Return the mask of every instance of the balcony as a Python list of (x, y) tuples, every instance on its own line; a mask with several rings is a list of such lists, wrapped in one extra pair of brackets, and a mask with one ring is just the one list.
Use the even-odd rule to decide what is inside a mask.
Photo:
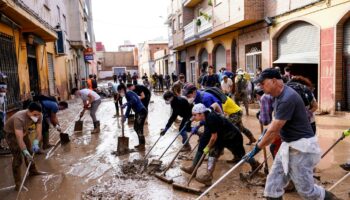
[(184, 39), (185, 43), (191, 42), (192, 41), (196, 39), (197, 31), (197, 29), (196, 20), (194, 20), (188, 24), (184, 27)]
[(183, 5), (186, 7), (192, 8), (193, 7), (200, 3), (202, 0), (182, 0)]
[(174, 44), (173, 35), (169, 35), (169, 40), (168, 44), (169, 48), (172, 48)]
[[(213, 19), (212, 21), (213, 16), (212, 14), (212, 10), (210, 7), (203, 12), (204, 14), (196, 18), (197, 23), (196, 21), (198, 28), (198, 33), (199, 37), (203, 37), (207, 35), (212, 32), (213, 24)], [(200, 24), (199, 22), (200, 20)]]
[(184, 44), (184, 32), (181, 30), (179, 30), (173, 34), (173, 49), (176, 49), (183, 46)]

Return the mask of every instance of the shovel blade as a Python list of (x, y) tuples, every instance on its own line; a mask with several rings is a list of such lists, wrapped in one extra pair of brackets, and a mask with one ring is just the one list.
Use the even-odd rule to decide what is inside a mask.
[(191, 187), (188, 185), (183, 185), (175, 183), (172, 184), (173, 188), (173, 189), (180, 190), (191, 193), (198, 194), (198, 195), (202, 193), (200, 189)]
[(153, 166), (159, 166), (160, 167), (162, 163), (162, 161), (158, 160), (152, 160), (150, 164), (148, 165)]
[(77, 121), (76, 120), (74, 128), (74, 132), (82, 132), (83, 128), (83, 121), (79, 121), (81, 120)]
[(60, 140), (61, 144), (66, 144), (70, 142), (69, 135), (66, 133), (60, 133)]
[(127, 137), (118, 137), (117, 153), (119, 154), (123, 154), (129, 152), (129, 138)]
[(167, 178), (165, 174), (155, 174), (155, 177), (164, 182), (169, 183), (167, 184), (172, 184), (173, 183), (173, 179), (171, 178)]

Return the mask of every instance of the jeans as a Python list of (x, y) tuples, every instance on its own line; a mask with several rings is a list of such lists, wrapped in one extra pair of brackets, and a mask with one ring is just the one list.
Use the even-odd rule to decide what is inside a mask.
[(313, 200), (323, 200), (325, 195), (325, 189), (319, 186), (314, 183), (313, 170), (316, 165), (320, 159), (320, 155), (315, 153), (304, 153), (291, 148), (290, 147), (289, 154), (289, 171), (287, 175), (285, 175), (282, 165), (282, 157), (280, 151), (277, 154), (267, 179), (264, 194), (265, 197), (277, 198), (283, 196), (284, 192), (284, 188), (290, 179), (292, 180), (295, 186), (298, 193), (302, 199)]
[(100, 104), (101, 104), (101, 99), (97, 99), (99, 100), (96, 100), (91, 103), (90, 114), (91, 117), (94, 123), (98, 121), (96, 117), (96, 113)]

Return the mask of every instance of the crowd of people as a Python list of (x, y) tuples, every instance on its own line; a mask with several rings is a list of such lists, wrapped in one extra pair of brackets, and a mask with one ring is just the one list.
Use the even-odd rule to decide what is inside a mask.
[[(139, 144), (134, 147), (140, 151), (145, 151), (146, 139), (144, 135), (144, 127), (148, 114), (148, 108), (151, 99), (152, 87), (157, 92), (162, 92), (165, 103), (171, 107), (172, 113), (160, 133), (163, 137), (178, 117), (182, 118), (179, 129), (183, 145), (182, 152), (190, 152), (192, 148), (188, 141), (188, 134), (197, 134), (199, 137), (197, 149), (191, 165), (180, 167), (186, 173), (192, 173), (203, 154), (208, 157), (207, 167), (205, 173), (197, 173), (196, 180), (207, 186), (212, 184), (214, 170), (218, 159), (226, 147), (232, 154), (232, 159), (227, 163), (237, 163), (244, 159), (250, 165), (253, 172), (261, 164), (253, 158), (264, 148), (269, 146), (274, 162), (266, 182), (264, 195), (267, 199), (274, 200), (282, 199), (287, 183), (294, 183), (294, 188), (303, 199), (337, 199), (332, 193), (314, 183), (313, 172), (316, 165), (319, 161), (321, 152), (316, 135), (315, 112), (317, 108), (317, 102), (313, 92), (314, 88), (310, 80), (305, 77), (291, 74), (290, 68), (285, 68), (283, 75), (279, 68), (270, 68), (258, 71), (254, 78), (242, 69), (238, 69), (235, 73), (229, 72), (224, 68), (215, 73), (215, 68), (209, 65), (207, 74), (201, 76), (196, 83), (188, 83), (184, 74), (159, 75), (155, 73), (149, 78), (146, 73), (142, 76), (143, 84), (138, 84), (139, 77), (135, 72), (132, 77), (129, 72), (113, 76), (113, 82), (107, 83), (113, 94), (116, 116), (120, 116), (123, 124), (130, 116), (131, 111), (135, 112), (134, 129), (138, 137)], [(16, 113), (6, 120), (6, 107), (0, 107), (1, 127), (1, 150), (7, 151), (13, 155), (13, 162), (12, 167), (16, 188), (20, 187), (22, 158), (24, 155), (26, 163), (33, 161), (33, 153), (41, 153), (43, 149), (50, 148), (48, 131), (51, 123), (61, 133), (61, 127), (56, 115), (58, 111), (68, 108), (68, 102), (58, 102), (53, 98), (40, 95), (27, 104), (26, 109)], [(100, 121), (96, 118), (96, 113), (101, 103), (101, 98), (96, 91), (97, 85), (96, 77), (90, 76), (85, 89), (72, 88), (71, 94), (81, 98), (83, 102), (83, 110), (80, 117), (89, 109), (94, 127), (92, 134), (100, 133)], [(246, 115), (249, 115), (249, 103), (253, 101), (257, 101), (260, 107), (259, 111), (256, 116), (260, 124), (267, 127), (258, 141), (242, 121), (243, 112), (240, 103), (244, 105)], [(7, 87), (5, 83), (0, 82), (0, 105), (4, 105)], [(243, 134), (250, 141), (245, 145), (254, 145), (253, 150), (247, 153), (243, 141)], [(33, 164), (30, 168), (30, 174), (39, 175), (44, 174)], [(35, 139), (31, 142), (28, 136), (33, 133), (40, 133), (35, 135)], [(342, 168), (349, 170), (348, 164), (343, 164)], [(2, 145), (6, 138), (7, 146)], [(204, 127), (202, 132), (199, 127)]]

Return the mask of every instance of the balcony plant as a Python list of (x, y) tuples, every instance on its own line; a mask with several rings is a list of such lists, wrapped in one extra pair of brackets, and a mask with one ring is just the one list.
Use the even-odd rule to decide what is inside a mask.
[(213, 6), (212, 0), (208, 0), (208, 4), (209, 6)]
[(206, 13), (202, 12), (199, 13), (201, 17), (202, 15), (206, 21), (210, 21), (211, 20), (211, 16)]
[(198, 18), (196, 21), (196, 25), (199, 26), (201, 26), (201, 20)]

